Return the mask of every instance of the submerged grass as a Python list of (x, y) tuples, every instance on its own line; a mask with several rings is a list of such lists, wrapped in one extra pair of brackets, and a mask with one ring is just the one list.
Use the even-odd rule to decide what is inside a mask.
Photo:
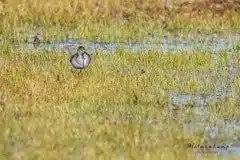
[[(188, 143), (201, 143), (202, 134), (198, 135), (192, 135), (186, 139), (182, 132), (182, 126), (187, 116), (182, 110), (174, 119), (169, 116), (165, 110), (167, 103), (167, 90), (176, 90), (196, 92), (201, 91), (208, 92), (216, 84), (206, 71), (217, 66), (211, 60), (212, 55), (207, 53), (195, 54), (161, 54), (152, 52), (135, 54), (124, 52), (106, 55), (99, 54), (92, 57), (92, 64), (85, 70), (81, 72), (75, 71), (71, 72), (67, 54), (62, 54), (54, 52), (21, 54), (5, 48), (1, 51), (0, 68), (0, 89), (1, 93), (0, 106), (0, 155), (1, 159), (59, 159), (86, 159), (117, 159), (121, 158), (132, 159), (194, 159), (194, 153), (186, 147)], [(215, 118), (234, 118), (239, 117), (239, 101), (225, 101), (211, 107), (211, 115)], [(208, 74), (203, 84), (191, 78), (194, 71), (201, 71)], [(220, 59), (222, 67), (226, 66), (226, 54), (221, 54)], [(223, 69), (216, 74), (226, 74), (227, 70)], [(236, 84), (239, 91), (240, 80), (237, 78)], [(205, 159), (213, 159), (210, 155)], [(236, 61), (239, 67), (239, 57)]]

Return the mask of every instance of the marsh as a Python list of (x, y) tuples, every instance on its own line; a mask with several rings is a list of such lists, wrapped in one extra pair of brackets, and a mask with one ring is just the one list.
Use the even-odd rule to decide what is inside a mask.
[[(239, 55), (240, 37), (239, 33), (240, 25), (239, 3), (235, 1), (216, 1), (206, 0), (186, 2), (181, 0), (173, 1), (154, 0), (146, 1), (99, 1), (75, 0), (69, 1), (39, 0), (19, 1), (9, 0), (0, 2), (1, 35), (0, 58), (0, 142), (0, 159), (67, 159), (184, 159), (220, 159), (225, 158), (240, 159), (237, 150), (239, 139), (239, 125), (232, 122), (240, 117), (240, 102), (238, 97), (240, 82), (238, 71), (240, 59)], [(226, 143), (231, 146), (229, 150), (221, 155), (204, 153), (198, 156), (191, 150), (187, 149), (187, 144), (198, 144), (205, 145), (205, 143), (218, 144)], [(91, 57), (86, 61), (80, 56), (77, 47), (83, 46)], [(183, 106), (174, 111), (174, 116), (166, 111), (173, 99), (177, 105)], [(83, 68), (89, 63), (80, 75), (70, 71), (73, 67), (69, 59), (75, 54), (72, 59), (76, 68)], [(40, 32), (44, 39), (37, 38), (29, 35)], [(196, 102), (189, 105), (185, 105), (189, 98)], [(232, 53), (236, 54), (231, 63), (229, 58)], [(228, 122), (222, 121), (229, 118)]]

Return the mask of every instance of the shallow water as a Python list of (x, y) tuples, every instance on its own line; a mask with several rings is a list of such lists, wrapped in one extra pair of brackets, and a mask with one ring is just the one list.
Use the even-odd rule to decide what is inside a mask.
[(221, 34), (202, 34), (168, 33), (163, 34), (161, 37), (151, 37), (147, 38), (147, 40), (139, 42), (133, 41), (126, 41), (122, 42), (116, 41), (106, 42), (90, 41), (73, 39), (69, 39), (57, 41), (50, 43), (40, 43), (35, 49), (32, 44), (21, 43), (12, 45), (13, 49), (30, 50), (28, 49), (49, 50), (58, 50), (75, 52), (77, 47), (77, 46), (81, 45), (85, 46), (90, 54), (95, 54), (98, 52), (102, 52), (105, 54), (112, 53), (116, 53), (118, 49), (123, 49), (128, 52), (137, 53), (141, 52), (152, 51), (164, 53), (173, 52), (185, 52), (189, 53), (196, 52), (209, 52), (218, 54), (223, 51), (231, 51), (235, 52), (240, 50), (240, 33), (230, 33), (225, 35)]
[[(192, 144), (196, 147), (190, 147), (193, 152), (197, 152), (196, 154), (198, 159), (202, 159), (206, 151), (209, 153), (214, 154), (216, 158), (220, 156), (223, 159), (229, 159), (229, 156), (232, 156), (232, 158), (239, 159), (240, 155), (240, 120), (234, 120), (229, 117), (229, 119), (219, 119), (214, 122), (210, 121), (209, 113), (209, 109), (208, 107), (209, 103), (215, 103), (223, 101), (229, 98), (234, 100), (239, 99), (239, 95), (237, 95), (234, 84), (234, 82), (239, 74), (235, 65), (233, 56), (229, 56), (228, 61), (229, 66), (227, 76), (228, 77), (225, 82), (222, 78), (218, 79), (221, 85), (217, 85), (215, 89), (208, 93), (192, 93), (172, 91), (168, 92), (168, 108), (171, 115), (176, 115), (177, 110), (182, 109), (188, 110), (191, 105), (195, 106), (191, 108), (192, 112), (191, 118), (186, 120), (183, 126), (183, 132), (185, 136), (189, 135), (196, 135), (200, 133), (204, 134), (201, 144)], [(225, 149), (215, 147), (212, 145), (229, 146)], [(195, 146), (199, 145), (204, 148), (206, 144), (205, 150)]]
[[(75, 53), (78, 46), (82, 45), (87, 48), (89, 54), (96, 54), (99, 52), (103, 52), (104, 54), (115, 53), (120, 49), (124, 49), (126, 51), (134, 53), (153, 51), (162, 53), (177, 52), (175, 53), (188, 52), (186, 53), (208, 52), (218, 54), (224, 51), (235, 53), (240, 53), (240, 33), (218, 34), (200, 34), (196, 35), (192, 34), (185, 34), (167, 33), (159, 37), (149, 37), (148, 40), (140, 42), (129, 41), (121, 42), (103, 42), (67, 39), (68, 40), (55, 41), (51, 43), (40, 43), (35, 47), (31, 44), (21, 43), (12, 45), (12, 49), (18, 49), (23, 51), (36, 50), (43, 51), (60, 50), (66, 52)], [(209, 122), (208, 102), (217, 102), (229, 97), (240, 98), (229, 94), (233, 93), (234, 87), (231, 85), (236, 77), (236, 73), (229, 70), (229, 75), (228, 84), (225, 82), (213, 91), (207, 94), (199, 93), (179, 93), (176, 91), (169, 91), (169, 105), (184, 106), (190, 101), (194, 101), (196, 106), (193, 113), (192, 118), (186, 121), (183, 126), (183, 132), (186, 136), (190, 133), (204, 132), (204, 137), (203, 142), (211, 145), (223, 144), (231, 146), (227, 150), (216, 148), (208, 149), (212, 152), (218, 152), (215, 154), (225, 159), (231, 154), (235, 157), (240, 157), (240, 120), (219, 120), (215, 122)], [(198, 153), (197, 156), (199, 160), (201, 157), (204, 153)], [(225, 88), (222, 86), (230, 86), (230, 88)]]
[[(199, 133), (203, 133), (204, 137), (203, 135), (202, 143), (199, 144), (202, 145), (210, 146), (217, 145), (227, 145), (228, 147), (227, 149), (223, 149), (215, 147), (210, 148), (208, 147), (204, 148), (210, 153), (215, 153), (215, 155), (219, 157), (219, 156), (223, 159), (228, 159), (228, 156), (232, 156), (234, 158), (239, 159), (240, 155), (240, 120), (227, 119), (223, 119), (215, 121), (216, 122), (210, 122), (207, 117), (205, 120), (199, 121), (197, 121), (194, 116), (191, 120), (186, 121), (184, 125), (183, 126), (183, 132), (185, 136), (189, 135), (193, 135)], [(198, 159), (202, 156), (207, 153), (203, 153), (199, 152), (198, 155)], [(200, 150), (200, 147), (196, 149)]]
[[(230, 65), (228, 79), (227, 81), (220, 80), (222, 85), (217, 86), (215, 90), (207, 94), (199, 93), (179, 93), (175, 91), (169, 91), (169, 105), (174, 104), (178, 106), (185, 106), (188, 102), (193, 100), (195, 103), (195, 108), (193, 109), (192, 118), (186, 121), (183, 126), (183, 132), (186, 136), (190, 133), (195, 134), (200, 132), (204, 132), (203, 144), (214, 145), (227, 145), (228, 149), (211, 148), (210, 151), (223, 159), (227, 159), (230, 155), (235, 158), (240, 157), (240, 121), (234, 120), (219, 120), (215, 122), (210, 122), (209, 119), (208, 103), (221, 101), (227, 98), (240, 98), (233, 94), (235, 89), (232, 85), (237, 75), (233, 62), (233, 58), (231, 56), (228, 60)], [(230, 33), (226, 35), (214, 34), (205, 34), (207, 35), (200, 34), (196, 35), (190, 34), (181, 34), (179, 35), (168, 33), (158, 39), (150, 37), (148, 41), (136, 42), (132, 41), (120, 42), (93, 42), (81, 40), (75, 40), (71, 39), (62, 41), (56, 41), (50, 44), (42, 43), (36, 48), (40, 50), (48, 49), (46, 50), (57, 49), (74, 53), (77, 46), (81, 45), (85, 46), (90, 54), (95, 54), (102, 51), (104, 54), (115, 53), (120, 49), (134, 53), (153, 51), (162, 53), (175, 52), (177, 53), (184, 52), (190, 53), (195, 52), (208, 52), (218, 54), (224, 51), (235, 53), (240, 51), (240, 33)], [(199, 160), (205, 153), (198, 152), (197, 157)]]

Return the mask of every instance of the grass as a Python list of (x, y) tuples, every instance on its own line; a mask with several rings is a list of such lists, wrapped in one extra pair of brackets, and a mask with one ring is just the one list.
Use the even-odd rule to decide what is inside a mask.
[[(211, 61), (211, 54), (206, 53), (198, 54), (159, 54), (155, 52), (134, 54), (124, 52), (108, 55), (94, 55), (92, 63), (87, 69), (80, 73), (77, 71), (71, 72), (67, 54), (62, 54), (54, 52), (48, 53), (31, 53), (27, 54), (15, 53), (10, 50), (2, 49), (0, 63), (0, 90), (2, 94), (0, 109), (1, 122), (0, 127), (0, 159), (59, 159), (86, 159), (118, 159), (122, 157), (129, 159), (180, 159), (194, 159), (192, 151), (186, 147), (188, 143), (200, 143), (203, 135), (189, 135), (187, 139), (182, 132), (182, 126), (188, 115), (188, 111), (180, 111), (175, 118), (169, 116), (165, 110), (167, 103), (167, 89), (187, 91), (210, 91), (214, 84), (211, 77), (202, 84), (191, 80), (190, 71), (204, 71), (216, 67)], [(239, 117), (239, 101), (226, 101), (210, 107), (212, 119), (230, 117), (234, 118)], [(226, 66), (226, 54), (221, 54), (221, 66)], [(237, 78), (238, 91), (240, 82)], [(226, 70), (222, 69), (223, 74), (226, 74)], [(209, 155), (206, 159), (213, 159)]]
[[(20, 0), (17, 2), (13, 0), (0, 2), (0, 31), (1, 39), (12, 42), (15, 41), (26, 41), (30, 32), (41, 30), (44, 34), (46, 41), (52, 41), (58, 39), (71, 38), (75, 38), (92, 40), (94, 39), (102, 41), (120, 40), (127, 40), (131, 39), (138, 40), (145, 40), (149, 33), (153, 33), (157, 37), (166, 30), (171, 31), (202, 32), (225, 32), (231, 30), (239, 31), (239, 20), (240, 22), (239, 9), (233, 9), (239, 7), (237, 0), (231, 8), (231, 4), (221, 4), (215, 3), (209, 0), (197, 0), (190, 3), (186, 3), (182, 0), (174, 1), (172, 9), (166, 9), (163, 0), (149, 0), (145, 2), (130, 0), (124, 2), (116, 0), (112, 1), (107, 0), (97, 1), (80, 1), (73, 0), (69, 1), (63, 0), (56, 2), (52, 0), (41, 0), (37, 1), (33, 0), (28, 1)], [(220, 5), (222, 8), (218, 9)], [(197, 8), (193, 6), (198, 6)]]
[[(187, 148), (188, 143), (202, 143), (203, 133), (183, 135), (182, 130), (185, 121), (191, 114), (191, 109), (181, 110), (172, 118), (165, 109), (168, 102), (167, 90), (175, 90), (185, 92), (211, 92), (215, 86), (215, 75), (227, 75), (226, 64), (227, 54), (221, 54), (220, 63), (222, 68), (209, 73), (209, 69), (216, 69), (216, 65), (211, 62), (212, 55), (208, 53), (188, 54), (160, 54), (153, 51), (147, 53), (131, 54), (124, 50), (114, 54), (105, 55), (100, 54), (92, 56), (92, 64), (85, 70), (81, 72), (75, 71), (71, 72), (68, 54), (55, 52), (32, 52), (24, 53), (8, 48), (12, 43), (21, 42), (26, 42), (31, 32), (41, 31), (46, 42), (71, 38), (78, 39), (104, 41), (120, 41), (131, 40), (140, 41), (147, 40), (151, 34), (156, 38), (160, 37), (164, 32), (179, 32), (181, 37), (182, 32), (188, 32), (199, 33), (239, 31), (240, 22), (239, 5), (236, 0), (232, 6), (225, 2), (220, 5), (210, 0), (198, 0), (186, 3), (182, 0), (174, 1), (172, 7), (165, 7), (163, 0), (134, 1), (136, 0), (120, 1), (115, 0), (89, 1), (63, 0), (59, 1), (49, 0), (1, 0), (0, 5), (0, 42), (4, 40), (5, 44), (0, 47), (0, 159), (60, 159), (103, 159), (195, 159), (193, 151)], [(239, 109), (240, 101), (227, 100), (210, 106), (210, 120), (229, 118), (237, 119), (240, 113)], [(240, 81), (238, 76), (236, 86), (239, 94)], [(213, 155), (206, 155), (205, 159), (214, 159)], [(239, 56), (237, 62), (239, 67)]]

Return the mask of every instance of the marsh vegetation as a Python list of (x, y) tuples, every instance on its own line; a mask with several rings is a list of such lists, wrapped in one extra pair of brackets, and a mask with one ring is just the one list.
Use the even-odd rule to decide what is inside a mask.
[[(169, 104), (170, 91), (177, 93), (210, 94), (220, 86), (224, 89), (224, 84), (229, 84), (235, 91), (235, 98), (226, 97), (220, 101), (208, 103), (208, 123), (224, 119), (238, 120), (240, 116), (240, 102), (238, 97), (240, 89), (239, 68), (240, 64), (239, 49), (234, 50), (234, 58), (230, 59), (234, 65), (233, 77), (230, 72), (233, 65), (229, 65), (230, 50), (223, 50), (217, 54), (206, 51), (183, 52), (177, 53), (170, 52), (162, 54), (153, 50), (133, 53), (127, 50), (120, 49), (112, 54), (105, 54), (100, 51), (96, 54), (91, 54), (91, 64), (82, 72), (71, 72), (71, 66), (69, 62), (69, 56), (68, 52), (30, 50), (26, 52), (9, 46), (16, 43), (25, 43), (32, 32), (39, 32), (43, 34), (43, 42), (50, 43), (56, 40), (71, 39), (105, 41), (143, 41), (150, 36), (159, 37), (166, 31), (174, 33), (176, 31), (184, 33), (216, 33), (227, 34), (239, 31), (240, 13), (239, 1), (198, 1), (184, 2), (179, 0), (169, 4), (157, 0), (137, 1), (133, 0), (127, 1), (86, 1), (67, 0), (57, 1), (49, 0), (29, 1), (21, 0), (17, 2), (13, 0), (4, 1), (0, 2), (0, 33), (1, 37), (0, 64), (0, 159), (60, 159), (123, 159), (196, 159), (195, 153), (187, 147), (190, 143), (201, 144), (206, 142), (203, 130), (196, 133), (183, 133), (183, 127), (188, 119), (194, 119), (192, 111), (196, 104), (189, 104), (171, 114), (166, 109)], [(238, 127), (234, 132), (231, 140), (240, 141)], [(216, 158), (216, 154), (205, 154), (202, 159), (211, 159)], [(217, 143), (211, 137), (206, 143)], [(223, 136), (218, 142), (228, 143)], [(213, 60), (217, 57), (217, 63)]]

